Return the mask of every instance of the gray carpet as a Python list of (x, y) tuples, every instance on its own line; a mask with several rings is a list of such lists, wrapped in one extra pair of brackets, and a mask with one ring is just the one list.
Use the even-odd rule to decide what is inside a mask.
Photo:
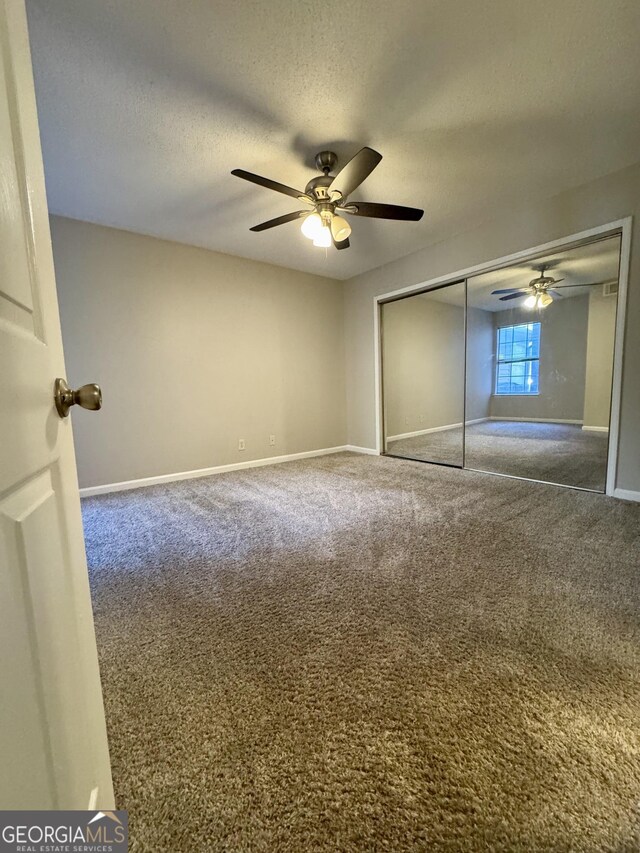
[[(497, 421), (467, 425), (465, 467), (601, 491), (605, 490), (608, 435), (602, 432), (584, 431), (578, 426), (565, 424)], [(462, 427), (388, 442), (388, 453), (420, 460), (462, 465)]]
[(133, 851), (291, 853), (401, 851), (637, 851), (640, 847), (639, 651), (640, 507), (598, 495), (393, 459), (342, 454), (88, 499), (83, 508), (117, 802), (129, 812)]

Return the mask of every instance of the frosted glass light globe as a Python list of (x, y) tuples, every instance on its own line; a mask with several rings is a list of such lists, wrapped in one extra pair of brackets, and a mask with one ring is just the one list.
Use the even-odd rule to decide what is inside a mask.
[(346, 219), (338, 215), (333, 215), (331, 223), (331, 230), (333, 237), (336, 242), (341, 242), (347, 239), (350, 235), (352, 230), (350, 225)]
[(323, 227), (322, 219), (318, 213), (312, 213), (303, 219), (301, 230), (304, 236), (314, 241), (320, 233)]
[(332, 244), (331, 232), (329, 226), (323, 226), (317, 236), (314, 237), (313, 241), (313, 245), (319, 247), (325, 248), (329, 248)]

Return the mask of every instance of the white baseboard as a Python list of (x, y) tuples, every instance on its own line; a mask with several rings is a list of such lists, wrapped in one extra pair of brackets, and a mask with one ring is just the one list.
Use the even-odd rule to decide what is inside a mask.
[(377, 455), (377, 451), (371, 449), (348, 445), (340, 446), (279, 456), (234, 463), (189, 471), (173, 473), (127, 481), (82, 488), (80, 490), (80, 497), (86, 497), (128, 490), (171, 482), (205, 477), (228, 472), (266, 466), (303, 459), (333, 454), (348, 451), (359, 453)]
[(608, 427), (596, 426), (586, 425), (582, 424), (582, 430), (588, 431), (603, 432), (608, 433), (609, 431)]
[(562, 424), (583, 425), (583, 420), (564, 419), (540, 418), (508, 417), (504, 416), (490, 416), (489, 420), (521, 422), (544, 423), (557, 423)]
[[(414, 437), (436, 432), (445, 431), (462, 427), (463, 423), (461, 422), (444, 425), (410, 432), (391, 436), (387, 436), (387, 441), (394, 441)], [(466, 421), (467, 425), (486, 421), (488, 418), (485, 417)]]
[(376, 449), (358, 446), (348, 445), (341, 449), (341, 450), (353, 452), (362, 454), (371, 455), (380, 455)]
[(430, 433), (448, 430), (458, 428), (462, 426), (462, 423), (454, 423), (437, 427), (418, 430), (405, 433), (387, 436), (387, 441), (394, 441), (421, 436)]
[(613, 492), (613, 497), (620, 499), (636, 502), (640, 502), (640, 492), (618, 488), (615, 488)]

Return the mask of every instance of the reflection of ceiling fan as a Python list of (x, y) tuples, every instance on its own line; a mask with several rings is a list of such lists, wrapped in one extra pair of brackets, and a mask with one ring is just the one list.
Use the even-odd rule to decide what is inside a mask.
[(250, 231), (262, 231), (303, 217), (301, 229), (303, 234), (313, 241), (313, 245), (328, 248), (333, 244), (338, 249), (348, 248), (351, 226), (341, 214), (355, 215), (376, 218), (418, 221), (423, 215), (423, 210), (395, 205), (347, 201), (348, 196), (366, 179), (382, 159), (382, 155), (370, 148), (364, 147), (334, 177), (329, 174), (337, 163), (337, 156), (331, 151), (320, 152), (315, 158), (316, 166), (324, 174), (313, 179), (306, 185), (304, 192), (240, 169), (234, 169), (231, 174), (265, 187), (293, 197), (310, 207), (287, 214), (252, 227)]
[(606, 282), (600, 282), (580, 284), (559, 284), (564, 278), (555, 279), (544, 274), (549, 265), (542, 264), (539, 268), (540, 275), (530, 281), (528, 287), (493, 290), (491, 295), (506, 294), (500, 297), (500, 302), (525, 297), (523, 305), (528, 308), (545, 308), (553, 302), (553, 296), (562, 298), (562, 294), (558, 293), (558, 289), (573, 287), (581, 287), (602, 286)]

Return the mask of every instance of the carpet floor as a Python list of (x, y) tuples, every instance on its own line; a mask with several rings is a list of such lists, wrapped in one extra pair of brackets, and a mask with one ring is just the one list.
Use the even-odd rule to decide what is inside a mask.
[(132, 852), (351, 853), (386, 851), (572, 851), (621, 853), (640, 849), (639, 630), (640, 507), (598, 495), (389, 458), (340, 454), (83, 500), (83, 511), (117, 804), (129, 810)]
[[(488, 421), (466, 426), (465, 467), (605, 492), (608, 437), (607, 433), (582, 430), (580, 426), (567, 424), (499, 421)], [(388, 453), (418, 460), (461, 465), (463, 436), (461, 427), (388, 442)]]

